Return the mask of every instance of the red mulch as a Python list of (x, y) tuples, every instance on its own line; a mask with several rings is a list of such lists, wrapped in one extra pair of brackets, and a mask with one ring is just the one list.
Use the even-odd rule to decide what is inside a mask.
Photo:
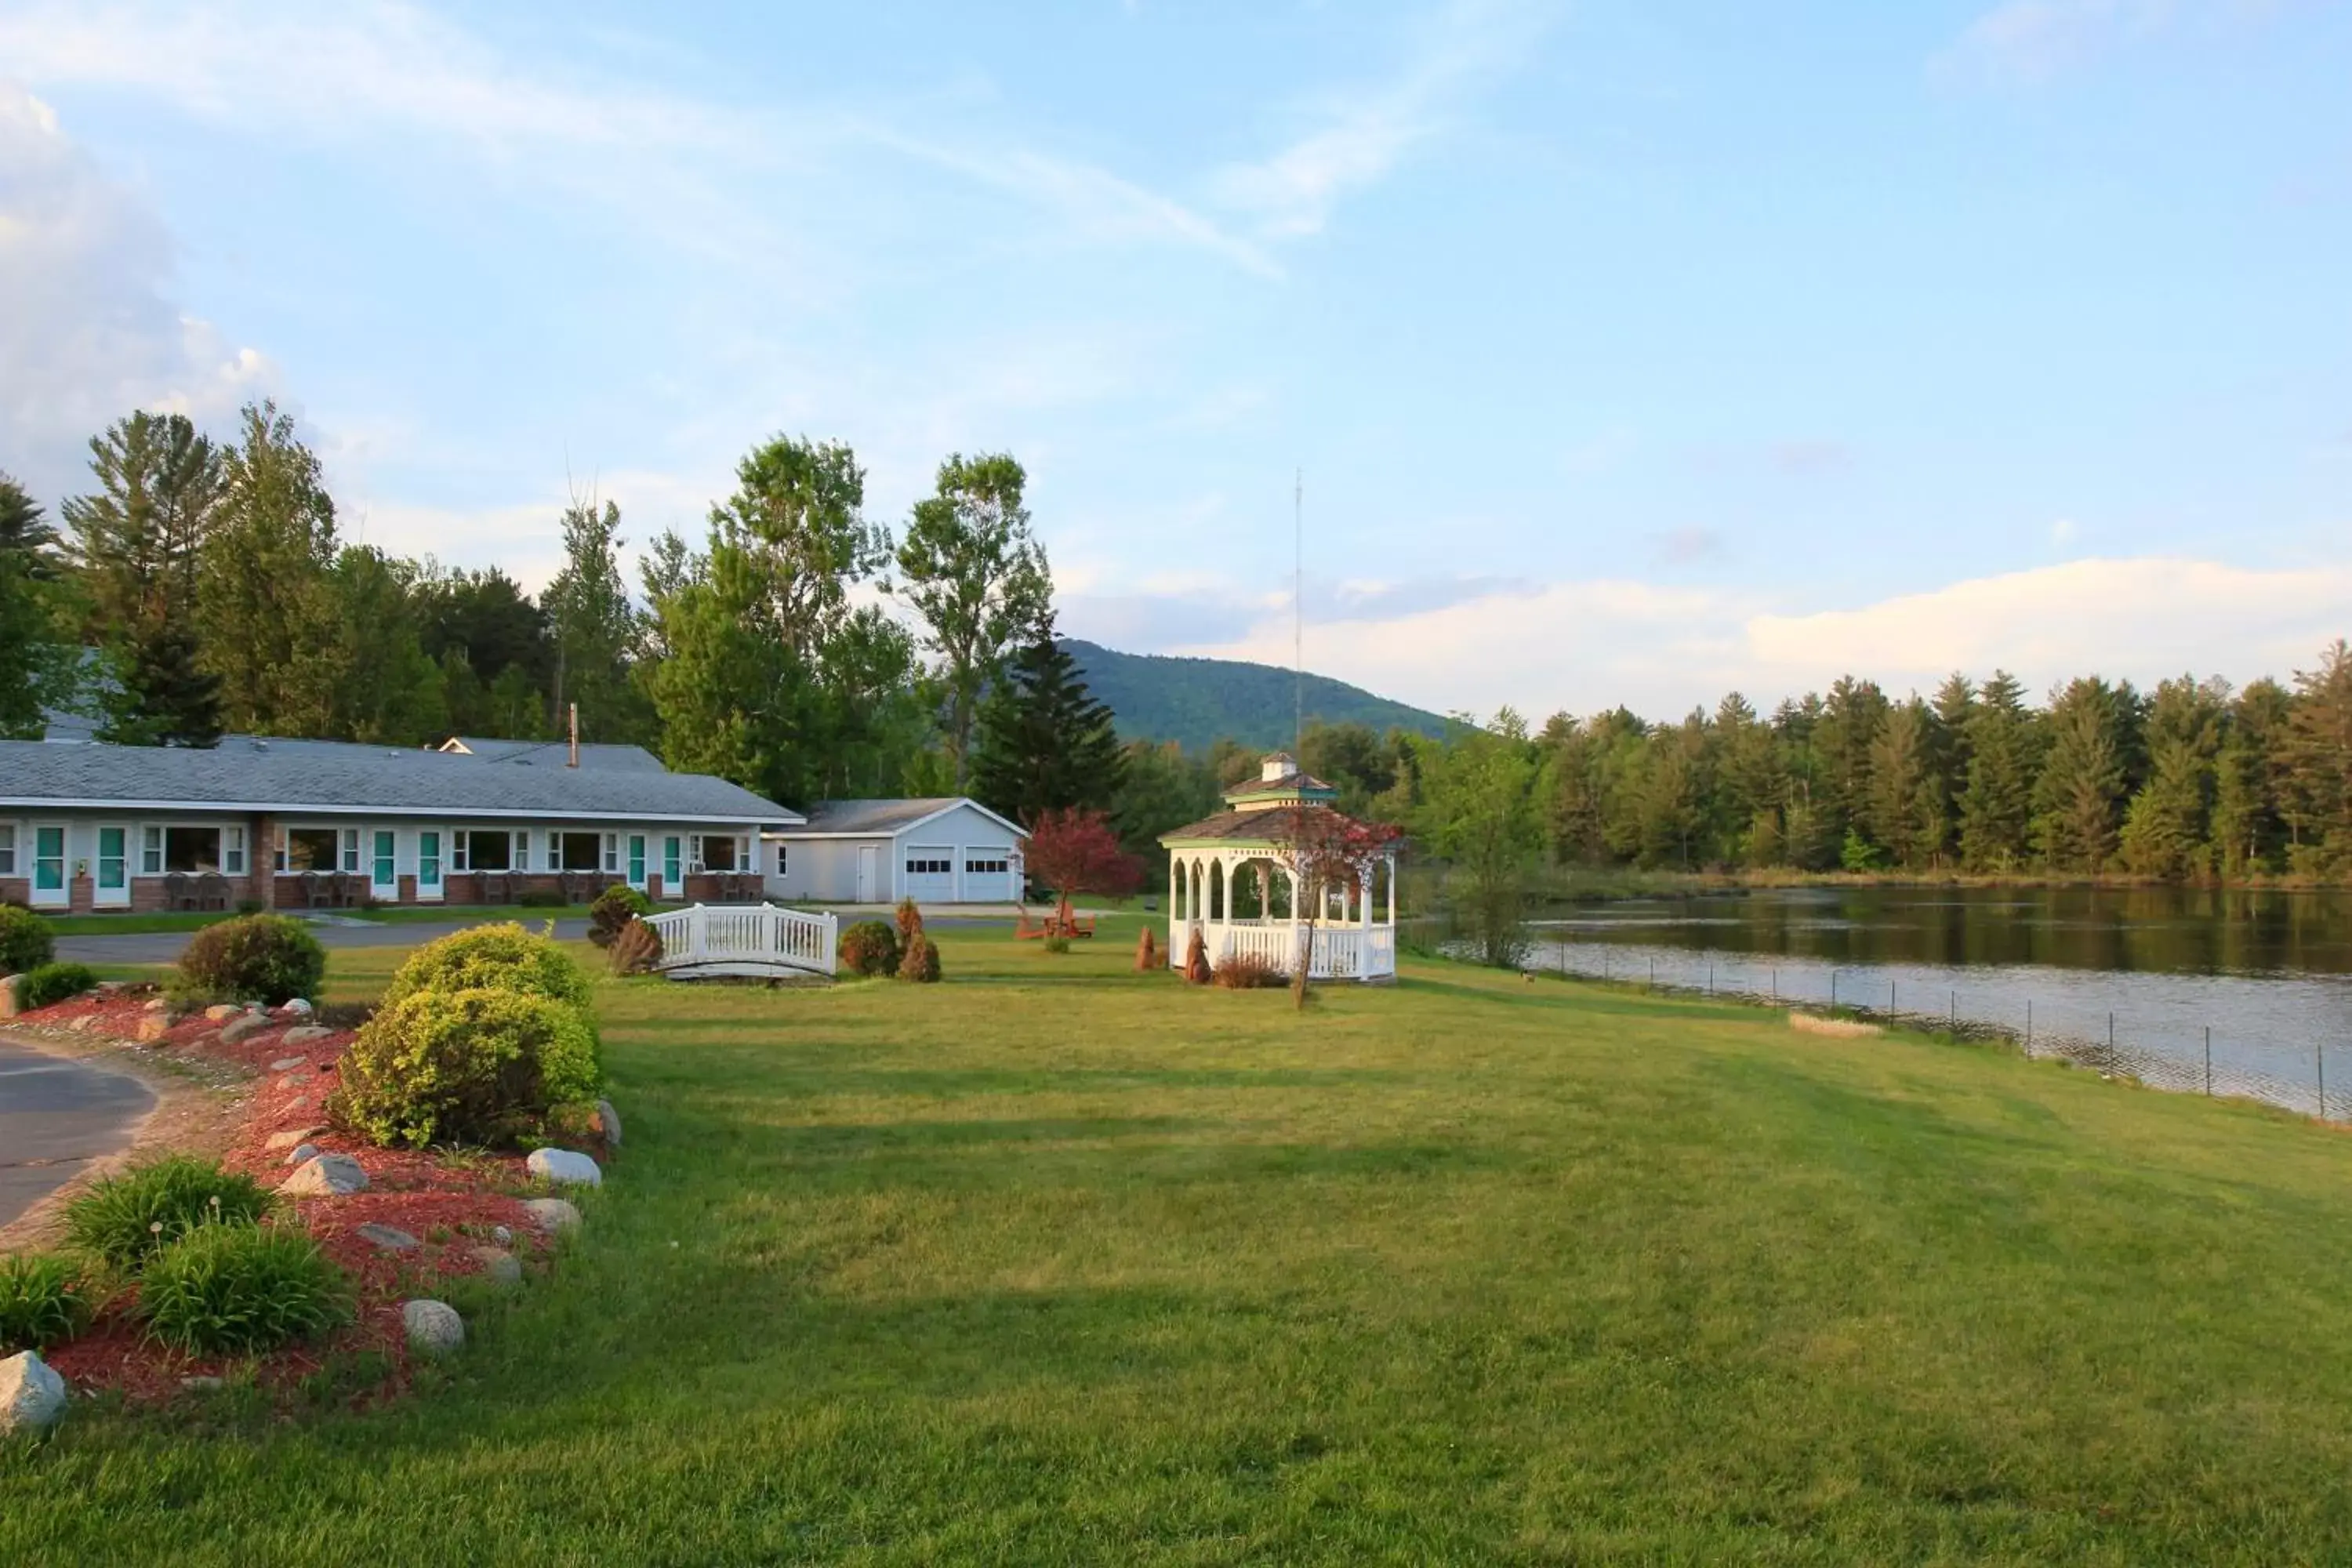
[[(349, 1152), (365, 1168), (371, 1185), (359, 1194), (288, 1199), (283, 1207), (351, 1277), (358, 1305), (355, 1321), (320, 1342), (284, 1347), (259, 1357), (251, 1368), (259, 1385), (284, 1394), (335, 1359), (375, 1352), (387, 1369), (382, 1381), (352, 1395), (352, 1403), (372, 1403), (404, 1390), (410, 1373), (401, 1312), (404, 1300), (434, 1294), (434, 1279), (483, 1271), (471, 1248), (491, 1245), (493, 1226), (506, 1226), (513, 1235), (506, 1247), (529, 1267), (551, 1243), (530, 1226), (520, 1195), (535, 1187), (520, 1154), (477, 1152), (457, 1160), (430, 1152), (377, 1149), (329, 1127), (324, 1110), (352, 1030), (289, 1046), (284, 1034), (312, 1020), (289, 1015), (231, 1045), (219, 1039), (220, 1024), (198, 1015), (181, 1021), (146, 1048), (241, 1067), (258, 1079), (241, 1126), (221, 1160), (273, 1187), (289, 1174), (285, 1148), (267, 1148), (271, 1136), (300, 1132), (323, 1152)], [(166, 1399), (182, 1392), (184, 1378), (223, 1375), (240, 1363), (234, 1358), (187, 1358), (148, 1342), (125, 1300), (112, 1303), (89, 1332), (44, 1354), (49, 1363), (79, 1389), (116, 1389), (133, 1400)], [(132, 1040), (152, 992), (132, 989), (77, 998), (18, 1016), (16, 1024)], [(416, 1248), (387, 1252), (355, 1232), (369, 1222), (392, 1226), (418, 1239)]]

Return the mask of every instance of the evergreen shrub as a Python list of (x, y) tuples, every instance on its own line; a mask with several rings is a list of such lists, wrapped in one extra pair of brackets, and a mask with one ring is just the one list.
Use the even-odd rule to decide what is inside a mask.
[(877, 920), (858, 921), (841, 934), (837, 953), (840, 963), (860, 976), (869, 977), (895, 973), (900, 959), (897, 934), (890, 925)]
[(630, 922), (651, 913), (654, 906), (646, 895), (625, 883), (616, 883), (601, 893), (591, 905), (589, 941), (600, 949), (609, 947)]
[(448, 1142), (507, 1146), (539, 1132), (553, 1111), (595, 1099), (603, 1084), (597, 1034), (583, 1011), (562, 1000), (520, 990), (479, 987), (415, 990), (382, 1008), (358, 1033), (341, 1063), (341, 1086), (329, 1108), (338, 1124), (380, 1146), (424, 1147)]
[(898, 977), (914, 983), (935, 984), (940, 980), (940, 965), (937, 949), (919, 925), (900, 958), (897, 972)]
[(326, 954), (319, 941), (299, 921), (278, 915), (251, 915), (216, 923), (197, 931), (181, 955), (176, 973), (188, 987), (239, 1000), (257, 999), (272, 1005), (315, 993), (325, 973)]
[(17, 996), (19, 1007), (29, 1010), (48, 1006), (76, 997), (96, 986), (100, 980), (95, 971), (86, 964), (70, 962), (45, 963), (26, 973), (20, 981)]
[(48, 921), (34, 911), (13, 904), (0, 904), (0, 974), (23, 973), (49, 963), (54, 959), (54, 934)]
[(591, 983), (576, 963), (551, 938), (532, 933), (516, 921), (479, 926), (445, 937), (418, 949), (395, 973), (379, 1004), (384, 1011), (419, 991), (432, 990), (450, 992), (485, 988), (509, 990), (550, 999), (586, 1012), (591, 1003)]

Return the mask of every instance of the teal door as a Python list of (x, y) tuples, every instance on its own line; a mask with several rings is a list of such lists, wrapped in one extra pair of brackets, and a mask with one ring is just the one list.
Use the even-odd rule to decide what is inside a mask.
[(121, 826), (100, 826), (98, 831), (94, 900), (99, 906), (127, 907), (130, 898), (126, 849), (126, 830)]
[(396, 862), (396, 832), (379, 828), (372, 833), (371, 892), (378, 900), (396, 900), (398, 894)]
[(439, 900), (443, 893), (442, 835), (439, 831), (427, 829), (419, 831), (417, 856), (417, 894), (420, 900)]
[(633, 835), (628, 837), (626, 873), (628, 885), (643, 892), (646, 883), (646, 840), (644, 835)]
[(30, 900), (36, 907), (65, 907), (69, 901), (66, 859), (66, 830), (62, 825), (36, 825), (33, 833), (33, 854)]

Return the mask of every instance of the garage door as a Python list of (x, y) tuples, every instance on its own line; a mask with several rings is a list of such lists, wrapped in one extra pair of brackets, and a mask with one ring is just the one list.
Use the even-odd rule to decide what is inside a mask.
[(963, 852), (962, 898), (967, 901), (1009, 903), (1014, 900), (1009, 847), (968, 847)]
[(953, 900), (955, 894), (955, 848), (951, 846), (908, 845), (903, 851), (901, 891), (920, 902)]

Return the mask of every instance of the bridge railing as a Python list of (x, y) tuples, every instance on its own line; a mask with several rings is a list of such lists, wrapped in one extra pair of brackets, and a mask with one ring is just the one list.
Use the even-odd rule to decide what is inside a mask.
[(663, 954), (658, 968), (664, 971), (726, 967), (747, 972), (761, 969), (831, 974), (835, 973), (838, 921), (832, 913), (814, 914), (763, 903), (751, 907), (695, 905), (646, 917), (646, 922), (662, 941)]

